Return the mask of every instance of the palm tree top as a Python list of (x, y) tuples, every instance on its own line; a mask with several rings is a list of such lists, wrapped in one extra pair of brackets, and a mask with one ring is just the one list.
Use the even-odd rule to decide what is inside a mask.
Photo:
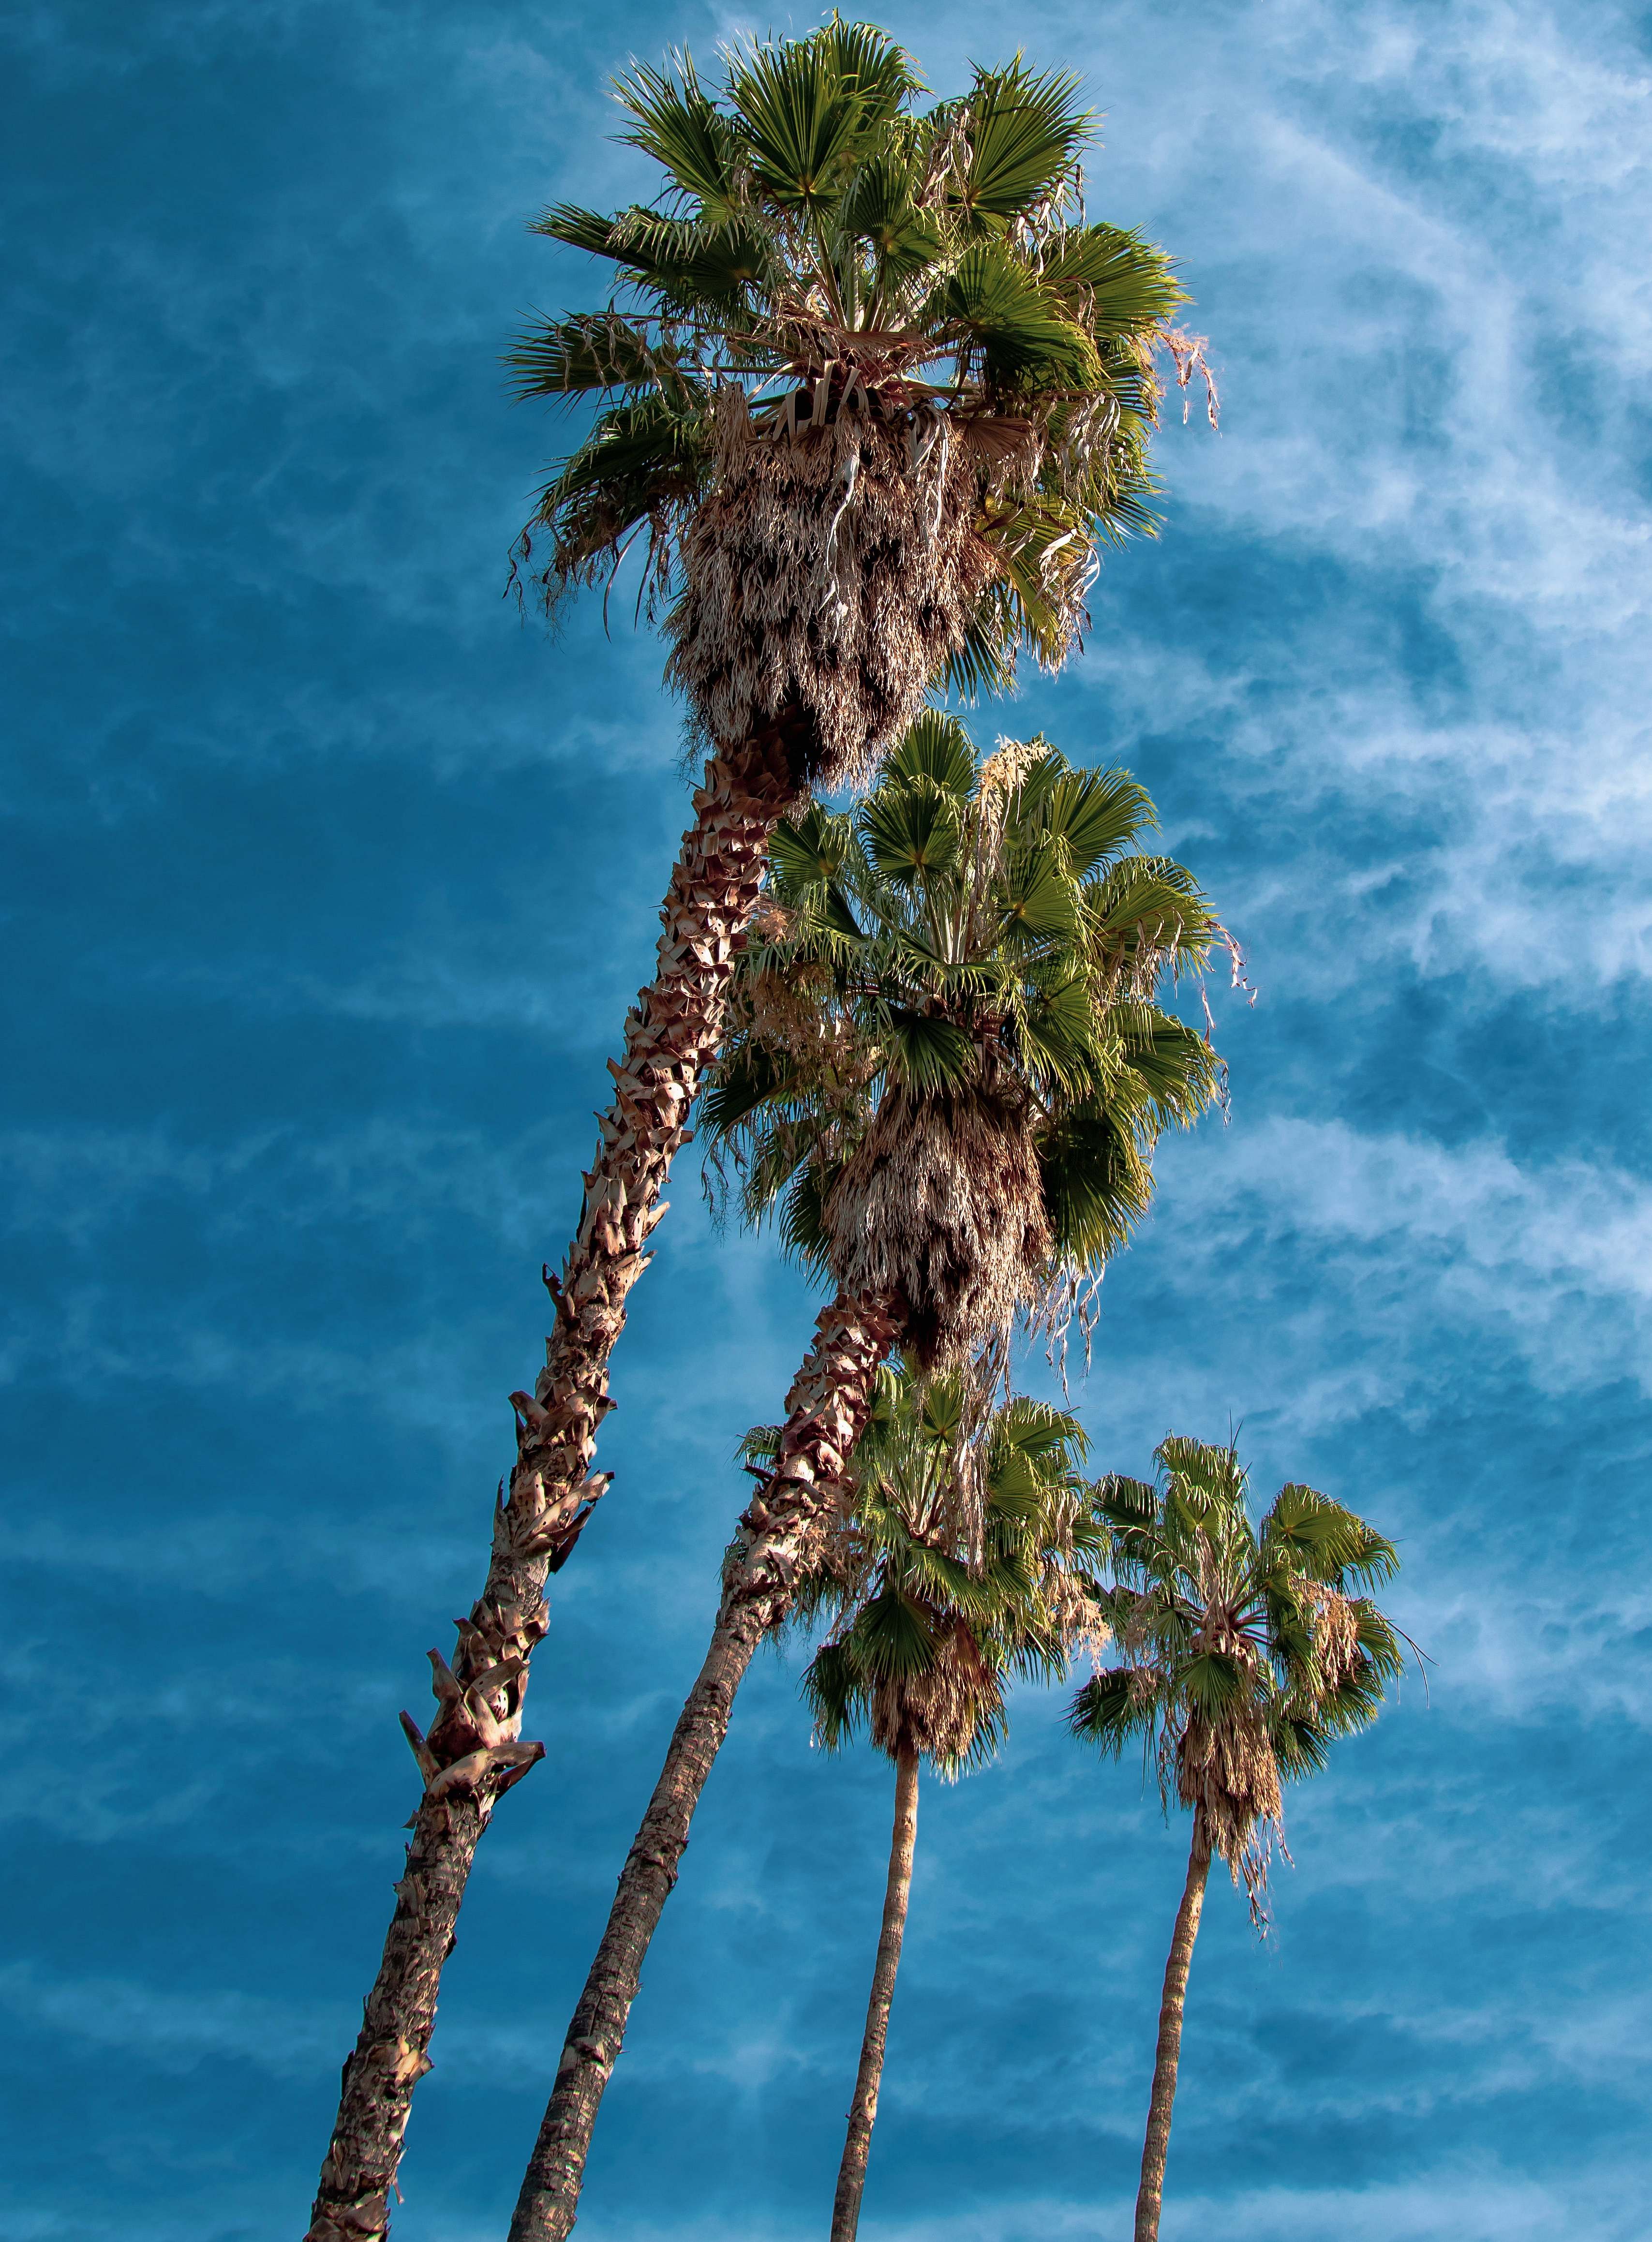
[(1073, 1732), (1115, 1756), (1136, 1739), (1153, 1755), (1162, 1794), (1202, 1813), (1206, 1841), (1247, 1887), (1259, 1923), (1272, 1843), (1282, 1826), (1282, 1782), (1322, 1769), (1333, 1740), (1370, 1724), (1400, 1665), (1398, 1632), (1367, 1593), (1397, 1572), (1394, 1546), (1348, 1508), (1305, 1484), (1286, 1483), (1259, 1522), (1251, 1519), (1246, 1476), (1234, 1451), (1171, 1433), (1155, 1452), (1159, 1474), (1151, 1484), (1114, 1475), (1098, 1483), (1096, 1510), (1109, 1538), (1112, 1586), (1099, 1598), (1123, 1660), (1087, 1683), (1069, 1710)]
[(1164, 252), (1133, 231), (1087, 218), (1081, 164), (1094, 124), (1071, 72), (1036, 72), (1022, 59), (975, 71), (965, 94), (930, 103), (913, 59), (882, 30), (834, 17), (816, 32), (725, 49), (718, 83), (708, 86), (686, 52), (661, 70), (637, 63), (614, 84), (628, 141), (663, 173), (657, 198), (609, 214), (559, 203), (534, 221), (537, 232), (607, 260), (616, 277), (601, 309), (533, 323), (509, 357), (519, 395), (594, 399), (596, 422), (548, 484), (525, 548), (549, 596), (611, 570), (634, 536), (646, 531), (656, 593), (675, 585), (683, 529), (716, 468), (719, 426), (796, 441), (858, 413), (898, 431), (913, 471), (937, 443), (965, 446), (976, 465), (977, 527), (996, 560), (995, 584), (958, 673), (977, 685), (1002, 678), (1018, 638), (1057, 661), (1070, 640), (1091, 573), (1094, 540), (1153, 530), (1147, 441), (1161, 392), (1155, 354), (1168, 349), (1182, 384), (1205, 367), (1198, 343), (1171, 325), (1187, 297)]
[[(958, 1375), (923, 1376), (909, 1366), (882, 1373), (876, 1404), (785, 1625), (800, 1632), (827, 1628), (802, 1679), (818, 1743), (835, 1751), (863, 1730), (890, 1758), (910, 1749), (949, 1779), (992, 1757), (1005, 1733), (1004, 1684), (1011, 1675), (1059, 1679), (1079, 1644), (1098, 1651), (1106, 1636), (1088, 1571), (1105, 1545), (1081, 1470), (1088, 1441), (1071, 1413), (1016, 1394), (979, 1422), (973, 1398)], [(770, 1457), (776, 1433), (766, 1426), (749, 1435), (742, 1453), (754, 1460)]]
[(797, 1254), (855, 1289), (903, 1291), (910, 1336), (925, 1361), (957, 1360), (1027, 1309), (1036, 1316), (1091, 1280), (1152, 1203), (1152, 1148), (1165, 1127), (1190, 1124), (1218, 1094), (1220, 1065), (1208, 1042), (1158, 1001), (1179, 972), (1199, 970), (1222, 931), (1195, 881), (1178, 863), (1141, 849), (1152, 805), (1127, 773), (1074, 768), (1046, 742), (1006, 742), (983, 761), (957, 719), (932, 711), (914, 725), (855, 814), (812, 806), (775, 833), (768, 888), (736, 973), (726, 1046), (702, 1104), (704, 1132), (734, 1159), (749, 1219), (778, 1208), (782, 1237)]

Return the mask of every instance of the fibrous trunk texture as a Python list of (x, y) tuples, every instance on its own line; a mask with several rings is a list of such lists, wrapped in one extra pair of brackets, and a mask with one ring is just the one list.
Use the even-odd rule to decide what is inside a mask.
[(961, 646), (994, 560), (977, 532), (979, 461), (942, 415), (889, 414), (882, 404), (828, 378), (816, 386), (802, 424), (755, 427), (737, 388), (718, 398), (716, 476), (683, 535), (684, 587), (670, 669), (713, 737), (741, 736), (795, 701), (818, 727), (821, 762), (809, 775), (825, 791), (860, 780), (918, 714), (927, 691)]
[(344, 2069), (341, 2101), (306, 2242), (357, 2242), (384, 2236), (413, 2091), (425, 2071), (440, 1981), (476, 1845), (499, 1798), (543, 1753), (520, 1735), (531, 1653), (547, 1628), (544, 1583), (568, 1554), (607, 1480), (590, 1476), (598, 1427), (608, 1409), (608, 1359), (625, 1321), (627, 1296), (648, 1259), (644, 1242), (665, 1211), (660, 1192), (721, 1030), (733, 959), (755, 898), (772, 827), (797, 799), (796, 769), (809, 759), (809, 727), (794, 715), (708, 763), (664, 903), (656, 975), (628, 1017), (622, 1061), (608, 1063), (615, 1084), (560, 1282), (551, 1279), (556, 1320), (533, 1393), (516, 1392), (518, 1459), (494, 1513), (492, 1556), (482, 1595), (461, 1621), (452, 1663), (430, 1652), (439, 1712), (427, 1736), (401, 1715), (426, 1782), (383, 1955), (355, 2047)]
[(818, 1318), (815, 1341), (787, 1398), (787, 1414), (776, 1464), (740, 1520), (740, 1531), (725, 1560), (722, 1597), (709, 1649), (675, 1729), (659, 1779), (622, 1869), (607, 1925), (561, 2050), (557, 2076), (509, 2230), (511, 2242), (558, 2242), (573, 2229), (594, 2120), (620, 2050), (648, 1948), (676, 1876), (695, 1807), (727, 1731), (735, 1695), (760, 1641), (784, 1618), (816, 1542), (826, 1508), (870, 1413), (877, 1371), (899, 1334), (887, 1304), (839, 1296)]
[(1185, 1887), (1176, 1919), (1164, 1981), (1153, 2081), (1135, 2218), (1134, 2242), (1158, 2242), (1165, 2177), (1179, 2067), (1186, 1990), (1209, 1872), (1211, 1849), (1201, 1811), (1196, 1811)]
[(919, 1763), (917, 1753), (908, 1745), (897, 1755), (896, 1798), (883, 1920), (856, 2080), (836, 2192), (830, 2242), (855, 2242), (877, 2104), (890, 2017), (907, 1916), (916, 1839)]

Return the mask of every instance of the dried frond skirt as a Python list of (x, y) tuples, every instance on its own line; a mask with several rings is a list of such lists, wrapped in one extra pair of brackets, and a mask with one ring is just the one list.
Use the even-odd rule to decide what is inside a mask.
[(916, 1750), (944, 1777), (960, 1772), (981, 1727), (1003, 1714), (1003, 1700), (997, 1675), (984, 1663), (962, 1621), (948, 1625), (929, 1662), (920, 1672), (883, 1681), (872, 1692), (869, 1724), (873, 1742), (893, 1758), (902, 1748)]
[(925, 423), (920, 441), (907, 417), (885, 421), (876, 405), (839, 413), (826, 427), (759, 433), (749, 420), (743, 399), (730, 393), (718, 406), (718, 467), (712, 487), (683, 533), (684, 592), (675, 611), (669, 675), (685, 691), (708, 738), (726, 748), (793, 706), (805, 713), (817, 738), (816, 766), (802, 775), (823, 792), (861, 781), (918, 714), (925, 694), (958, 649), (994, 563), (977, 530), (978, 465), (971, 447), (954, 440), (943, 419)]
[(1179, 1755), (1178, 1793), (1182, 1804), (1202, 1809), (1212, 1849), (1227, 1863), (1237, 1884), (1242, 1878), (1256, 1915), (1266, 1882), (1271, 1846), (1282, 1824), (1283, 1802), (1278, 1760), (1261, 1719), (1252, 1708), (1239, 1707), (1212, 1721), (1195, 1715), (1188, 1722)]
[(979, 1096), (917, 1097), (895, 1090), (886, 1093), (872, 1126), (835, 1182), (823, 1208), (834, 1273), (849, 1292), (877, 1296), (901, 1295), (907, 1306), (910, 1340), (924, 1366), (962, 1367), (984, 1346), (1006, 1334), (1018, 1310), (1037, 1306), (1046, 1281), (1051, 1245), (1035, 1149), (1024, 1118)]

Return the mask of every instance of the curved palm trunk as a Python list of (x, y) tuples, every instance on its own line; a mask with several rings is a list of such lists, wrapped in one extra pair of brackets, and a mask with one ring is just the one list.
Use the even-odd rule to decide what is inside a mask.
[(605, 1930), (565, 2039), (554, 2087), (509, 2229), (510, 2242), (561, 2242), (574, 2225), (590, 2138), (603, 2092), (620, 2053), (644, 1957), (676, 1876), (691, 1818), (728, 1728), (735, 1695), (762, 1637), (784, 1618), (826, 1499), (839, 1479), (870, 1412), (877, 1370), (899, 1335), (888, 1304), (840, 1296), (818, 1318), (815, 1341), (787, 1398), (787, 1417), (776, 1467), (742, 1517), (740, 1534), (725, 1561), (722, 1594), (708, 1655), (676, 1724), (659, 1779), (624, 1865)]
[(855, 2242), (877, 2106), (889, 2022), (907, 1916), (916, 1839), (919, 1763), (917, 1753), (906, 1748), (897, 1755), (896, 1798), (882, 1926), (857, 2075), (834, 2201), (830, 2242)]
[(1205, 1832), (1202, 1809), (1196, 1809), (1185, 1887), (1176, 1919), (1164, 1981), (1154, 2073), (1136, 2212), (1133, 2242), (1158, 2242), (1164, 2183), (1179, 2066), (1185, 2003), (1193, 1949), (1200, 1920), (1211, 1859), (1210, 1846)]
[(520, 1740), (531, 1653), (546, 1631), (545, 1581), (566, 1559), (607, 1480), (588, 1476), (608, 1398), (608, 1362), (625, 1322), (627, 1296), (649, 1259), (644, 1243), (666, 1210), (660, 1195), (707, 1064), (717, 1051), (733, 959), (755, 898), (772, 828), (796, 802), (809, 743), (802, 719), (791, 716), (708, 764), (665, 900), (655, 977), (627, 1017), (623, 1060), (608, 1064), (615, 1083), (561, 1281), (547, 1277), (557, 1318), (533, 1393), (516, 1393), (518, 1458), (494, 1514), (491, 1562), (481, 1597), (460, 1622), (452, 1663), (430, 1652), (439, 1712), (426, 1737), (404, 1712), (401, 1720), (426, 1782), (390, 1927), (356, 2045), (344, 2068), (340, 2104), (306, 2242), (370, 2242), (384, 2235), (413, 2092), (426, 2071), (439, 1984), (476, 1846), (500, 1796), (542, 1755), (542, 1746)]

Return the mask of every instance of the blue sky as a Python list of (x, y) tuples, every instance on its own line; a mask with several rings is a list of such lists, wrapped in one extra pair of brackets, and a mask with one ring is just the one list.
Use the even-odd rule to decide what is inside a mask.
[[(557, 195), (629, 196), (642, 174), (612, 144), (606, 76), (766, 21), (696, 5), (575, 11), (527, 0), (23, 5), (8, 11), (4, 138), (13, 158), (1, 336), (7, 538), (0, 1441), (10, 1739), (1, 2173), (5, 2242), (258, 2242), (299, 2232), (415, 1794), (397, 1706), (424, 1702), (423, 1656), (479, 1584), (487, 1509), (544, 1329), (541, 1260), (560, 1258), (624, 1004), (648, 969), (655, 910), (687, 806), (659, 648), (594, 612), (550, 640), (501, 599), (506, 554), (557, 428), (506, 403), (498, 363), (516, 318), (595, 299), (584, 261), (529, 237), (522, 219)], [(1142, 226), (1180, 257), (1225, 400), (1220, 437), (1172, 420), (1160, 448), (1171, 485), (1164, 540), (1109, 564), (1084, 659), (986, 711), (982, 735), (1041, 726), (1075, 759), (1118, 759), (1160, 803), (1167, 836), (1244, 941), (1258, 1003), (1212, 991), (1232, 1070), (1232, 1124), (1173, 1145), (1158, 1213), (1109, 1280), (1093, 1371), (1077, 1394), (1099, 1464), (1141, 1472), (1171, 1426), (1211, 1438), (1239, 1419), (1256, 1484), (1304, 1477), (1353, 1503), (1401, 1541), (1395, 1610), (1436, 1661), (1369, 1736), (1293, 1802), (1276, 1939), (1259, 1950), (1232, 1892), (1214, 1890), (1192, 1982), (1165, 2242), (1635, 2242), (1652, 2229), (1647, 2131), (1652, 1570), (1644, 1531), (1652, 1327), (1646, 641), (1652, 520), (1652, 23), (1608, 4), (904, 5), (884, 18), (944, 89), (1017, 42), (1083, 74), (1108, 117), (1091, 211)], [(616, 1367), (615, 1489), (561, 1581), (529, 1731), (545, 1765), (500, 1809), (473, 1885), (403, 2172), (405, 2242), (501, 2235), (576, 1986), (682, 1695), (739, 1500), (730, 1452), (748, 1423), (771, 1416), (805, 1337), (808, 1296), (764, 1245), (713, 1232), (685, 1165)], [(1058, 1698), (1026, 1694), (1000, 1765), (924, 1803), (911, 1925), (863, 2230), (870, 2242), (1044, 2242), (1124, 2234), (1185, 1834), (1128, 1773), (1084, 1762), (1061, 1735)], [(888, 1770), (809, 1751), (795, 1663), (765, 1661), (741, 1703), (604, 2108), (580, 2230), (594, 2242), (789, 2240), (823, 2228), (881, 1903)]]

